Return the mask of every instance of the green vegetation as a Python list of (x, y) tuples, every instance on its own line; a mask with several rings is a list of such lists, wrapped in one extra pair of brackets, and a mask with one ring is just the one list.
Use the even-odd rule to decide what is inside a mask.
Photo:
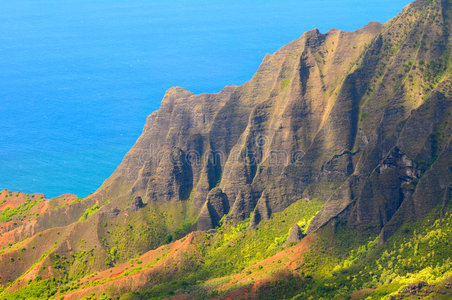
[(52, 266), (59, 278), (65, 278), (69, 281), (73, 281), (79, 279), (88, 274), (94, 265), (94, 249), (90, 249), (89, 251), (82, 250), (74, 253), (68, 256), (62, 255), (55, 253), (50, 256)]
[(25, 201), (23, 204), (16, 207), (8, 207), (4, 209), (4, 210), (0, 212), (0, 223), (7, 222), (13, 220), (21, 220), (28, 216), (32, 215), (33, 213), (31, 210), (41, 202), (41, 201), (27, 197)]
[(239, 223), (234, 226), (225, 226), (219, 229), (217, 233), (213, 234), (206, 234), (205, 238), (206, 242), (209, 246), (202, 249), (205, 261), (204, 270), (216, 276), (228, 274), (243, 270), (244, 268), (260, 261), (277, 253), (283, 249), (290, 229), (293, 225), (298, 223), (302, 229), (306, 230), (310, 221), (323, 205), (323, 202), (316, 200), (300, 200), (292, 205), (282, 212), (274, 214), (270, 220), (263, 221), (257, 226), (256, 230), (248, 230), (249, 224), (249, 220)]
[[(249, 229), (250, 219), (244, 221), (224, 224), (215, 232), (205, 232), (196, 242), (197, 253), (185, 253), (182, 261), (173, 262), (179, 266), (178, 273), (159, 278), (156, 285), (145, 291), (137, 291), (123, 296), (122, 299), (158, 299), (183, 293), (189, 293), (200, 299), (221, 295), (217, 288), (230, 281), (233, 276), (246, 273), (253, 283), (258, 272), (272, 276), (272, 280), (259, 286), (255, 293), (261, 299), (269, 299), (282, 295), (296, 299), (348, 299), (352, 294), (360, 291), (369, 299), (377, 299), (403, 292), (407, 285), (423, 281), (428, 285), (441, 285), (443, 281), (452, 275), (452, 248), (450, 244), (452, 237), (452, 204), (434, 209), (426, 218), (406, 224), (382, 246), (378, 246), (378, 236), (361, 233), (351, 228), (344, 222), (338, 221), (323, 228), (318, 232), (316, 244), (303, 257), (301, 266), (295, 274), (277, 270), (279, 266), (283, 266), (281, 260), (274, 261), (269, 265), (256, 264), (290, 246), (286, 242), (289, 230), (296, 223), (305, 231), (314, 215), (319, 211), (323, 203), (317, 200), (300, 200), (282, 212), (273, 214), (270, 220), (263, 221), (254, 229)], [(57, 278), (33, 281), (27, 286), (13, 293), (2, 295), (1, 299), (28, 299), (33, 298), (48, 299), (57, 293), (62, 294), (88, 286), (95, 286), (113, 280), (108, 278), (98, 281), (81, 284), (79, 279), (89, 274), (94, 262), (94, 248), (89, 251), (79, 251), (68, 257), (54, 253), (49, 256), (52, 268)], [(144, 264), (138, 259), (130, 260), (130, 268), (118, 277), (124, 277), (152, 267), (168, 255), (168, 250), (152, 261)], [(111, 246), (108, 253), (112, 265), (116, 263), (121, 255), (119, 249)], [(242, 283), (230, 288), (240, 288)], [(85, 299), (96, 299), (91, 296)]]
[[(452, 270), (452, 207), (447, 179), (452, 168), (446, 148), (450, 142), (450, 75), (451, 65), (449, 44), (450, 0), (441, 3), (435, 0), (416, 4), (381, 28), (375, 24), (360, 32), (323, 35), (316, 33), (309, 34), (274, 56), (265, 70), (243, 87), (212, 102), (209, 112), (214, 116), (201, 131), (182, 120), (189, 134), (177, 127), (170, 127), (167, 140), (178, 141), (188, 137), (189, 141), (173, 151), (162, 146), (162, 154), (175, 158), (169, 165), (157, 159), (145, 162), (133, 156), (147, 150), (131, 151), (132, 159), (95, 196), (77, 206), (81, 199), (57, 197), (47, 201), (41, 196), (6, 191), (0, 205), (11, 201), (12, 206), (0, 212), (1, 231), (0, 299), (59, 299), (72, 291), (86, 292), (83, 299), (116, 299), (131, 286), (137, 291), (121, 296), (122, 299), (156, 299), (185, 294), (191, 299), (204, 299), (225, 295), (235, 299), (247, 294), (258, 299), (379, 299), (426, 296), (436, 300), (451, 292)], [(184, 236), (195, 228), (203, 193), (214, 186), (235, 186), (237, 182), (252, 183), (232, 209), (249, 212), (253, 205), (254, 193), (261, 188), (281, 193), (280, 205), (286, 207), (292, 197), (303, 197), (298, 192), (312, 200), (300, 200), (256, 225), (250, 226), (253, 215), (239, 221), (223, 217), (217, 228)], [(249, 150), (249, 142), (257, 131), (273, 134), (275, 143), (281, 143), (281, 150), (306, 149), (302, 167), (292, 164), (284, 167), (284, 171), (266, 164), (264, 152), (255, 173), (248, 161), (216, 168), (208, 150)], [(414, 220), (402, 215), (400, 229), (383, 243), (379, 235), (363, 233), (355, 228), (379, 229), (399, 206), (391, 202), (393, 188), (404, 194), (416, 196), (416, 211), (430, 211), (432, 200), (423, 205), (422, 192), (442, 203), (425, 218)], [(289, 232), (296, 223), (304, 233), (324, 203), (332, 194), (336, 193), (327, 212), (330, 222), (307, 237), (299, 244), (287, 242)], [(396, 146), (410, 160), (415, 159), (411, 180), (403, 181), (407, 164), (394, 160), (394, 171), (376, 172), (371, 170), (388, 159), (383, 153)], [(182, 149), (196, 149), (210, 159), (198, 168), (186, 169)], [(293, 179), (305, 181), (308, 176), (312, 179), (307, 187), (296, 188)], [(120, 179), (125, 172), (131, 176), (140, 174), (138, 181)], [(288, 95), (291, 86), (301, 89), (301, 95)], [(44, 210), (51, 213), (49, 218), (34, 219)], [(146, 190), (143, 205), (134, 197)], [(186, 106), (172, 110), (184, 117)], [(376, 214), (363, 216), (359, 212), (375, 210)], [(144, 141), (156, 142), (144, 131)], [(337, 208), (343, 205), (348, 207), (337, 216)], [(363, 196), (360, 202), (354, 201), (359, 193)], [(110, 196), (113, 203), (101, 202)], [(343, 151), (353, 143), (353, 151)], [(410, 200), (406, 196), (401, 210)], [(225, 125), (226, 131), (214, 129)], [(346, 51), (346, 47), (352, 47), (357, 51)], [(194, 110), (203, 113), (195, 104)], [(9, 294), (15, 287), (23, 287)]]
[(281, 82), (281, 90), (283, 90), (283, 91), (287, 89), (291, 82), (291, 79), (283, 79)]
[(334, 234), (331, 228), (326, 228), (319, 234), (321, 238), (316, 247), (307, 253), (304, 257), (305, 262), (300, 274), (307, 279), (303, 282), (303, 292), (295, 299), (318, 299), (322, 297), (330, 299), (348, 299), (351, 293), (366, 289), (368, 289), (368, 299), (379, 299), (404, 290), (407, 285), (419, 282), (424, 282), (435, 285), (452, 276), (452, 248), (450, 244), (452, 237), (452, 215), (450, 207), (448, 211), (443, 217), (439, 207), (423, 220), (406, 224), (382, 246), (377, 246), (378, 236), (359, 234), (354, 230), (347, 227), (345, 223), (338, 223), (335, 227)]
[[(173, 239), (173, 235), (170, 236), (169, 230), (165, 222), (165, 216), (161, 213), (157, 212), (154, 208), (148, 206), (143, 208), (140, 215), (133, 215), (127, 218), (124, 222), (116, 223), (107, 218), (101, 220), (102, 224), (100, 229), (101, 243), (109, 255), (105, 263), (110, 267), (136, 257), (138, 253), (142, 253), (156, 248), (162, 244)], [(114, 255), (111, 254), (113, 250)]]
[[(444, 51), (441, 56), (428, 62), (422, 69), (425, 75), (425, 88), (427, 92), (433, 90), (443, 76), (450, 67), (450, 51)], [(447, 49), (447, 45), (443, 44), (436, 44), (435, 47)]]
[(96, 204), (92, 206), (88, 208), (87, 208), (83, 215), (80, 217), (78, 221), (82, 221), (86, 220), (99, 210), (101, 207), (97, 204)]
[(30, 299), (48, 299), (54, 295), (55, 295), (58, 290), (58, 286), (62, 283), (62, 281), (54, 278), (50, 279), (42, 280), (37, 280), (29, 284), (23, 288), (15, 292), (8, 294), (1, 294), (0, 299), (5, 300)]
[[(49, 255), (51, 251), (48, 251), (42, 255), (38, 262), (31, 267), (25, 274), (35, 267), (37, 263), (43, 261), (48, 255), (50, 260), (51, 265), (55, 277), (43, 280), (39, 274), (34, 281), (29, 281), (26, 287), (12, 293), (0, 293), (0, 299), (4, 300), (11, 299), (48, 299), (53, 297), (57, 292), (62, 293), (79, 289), (80, 287), (79, 279), (90, 273), (94, 262), (93, 248), (89, 251), (78, 251), (68, 257), (54, 253)], [(44, 266), (43, 270), (47, 269)]]
[(205, 233), (202, 239), (197, 246), (201, 256), (201, 261), (195, 257), (191, 260), (194, 264), (191, 269), (184, 270), (176, 279), (157, 285), (146, 291), (134, 292), (123, 296), (122, 299), (159, 299), (175, 295), (176, 292), (187, 291), (196, 293), (196, 298), (201, 299), (216, 296), (217, 292), (210, 289), (204, 282), (215, 278), (220, 282), (254, 264), (281, 251), (289, 245), (284, 245), (291, 227), (295, 224), (301, 224), (302, 228), (306, 229), (310, 221), (322, 206), (323, 202), (316, 200), (300, 200), (290, 206), (282, 212), (273, 214), (271, 219), (260, 223), (256, 229), (249, 229), (250, 218), (241, 222), (223, 225), (214, 233)]
[[(269, 270), (274, 280), (260, 286), (256, 292), (259, 299), (274, 299), (283, 295), (295, 299), (349, 299), (352, 293), (359, 292), (368, 299), (379, 299), (402, 292), (410, 284), (421, 282), (434, 286), (441, 286), (443, 281), (452, 275), (452, 248), (450, 244), (452, 237), (452, 211), (449, 204), (446, 213), (438, 207), (426, 218), (405, 225), (382, 246), (378, 246), (378, 236), (360, 233), (348, 227), (344, 221), (331, 224), (318, 232), (318, 240), (314, 247), (304, 255), (302, 265), (297, 274)], [(205, 234), (204, 239), (199, 246), (204, 261), (190, 276), (180, 276), (174, 280), (159, 284), (146, 291), (127, 294), (122, 299), (159, 299), (181, 293), (190, 293), (200, 300), (220, 295), (216, 288), (243, 269), (276, 253), (284, 248), (284, 241), (290, 224), (299, 223), (305, 228), (310, 219), (310, 215), (320, 208), (320, 203), (307, 203), (301, 200), (281, 213), (275, 214), (273, 218), (260, 224), (256, 230), (248, 229), (249, 220), (232, 225), (225, 225), (219, 229), (217, 233)], [(252, 279), (256, 272), (266, 271), (265, 267), (260, 266), (248, 270), (246, 274)], [(430, 295), (434, 300), (438, 295), (433, 291)]]
[(57, 209), (73, 205), (74, 204), (78, 203), (84, 200), (83, 199), (83, 198), (78, 197), (78, 198), (71, 202), (70, 203), (66, 202), (62, 204), (55, 207), (54, 209)]
[(183, 223), (182, 226), (177, 229), (172, 233), (168, 233), (165, 237), (164, 240), (164, 244), (167, 244), (184, 236), (189, 233), (194, 226), (193, 224), (189, 223)]

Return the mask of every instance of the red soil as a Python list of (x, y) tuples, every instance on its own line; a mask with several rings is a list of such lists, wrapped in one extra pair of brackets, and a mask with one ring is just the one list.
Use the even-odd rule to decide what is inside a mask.
[(49, 201), (44, 201), (39, 204), (39, 208), (38, 210), (39, 214), (41, 214), (48, 210), (50, 205)]
[[(190, 249), (193, 244), (194, 237), (196, 233), (191, 233), (187, 236), (171, 244), (162, 246), (157, 249), (148, 252), (139, 257), (141, 264), (134, 264), (134, 267), (131, 267), (130, 262), (127, 262), (99, 273), (93, 277), (88, 276), (80, 280), (81, 285), (86, 285), (90, 282), (103, 281), (103, 280), (114, 279), (94, 286), (87, 286), (84, 288), (70, 293), (63, 296), (64, 300), (73, 299), (79, 299), (92, 294), (90, 293), (100, 294), (104, 291), (113, 289), (121, 293), (125, 293), (130, 291), (142, 289), (153, 283), (148, 280), (155, 274), (163, 274), (169, 272), (177, 272), (177, 270), (173, 270), (175, 263), (179, 258), (184, 256)], [(121, 276), (126, 272), (141, 266), (145, 267), (148, 264), (152, 264), (150, 267), (129, 275)]]
[[(315, 243), (316, 238), (315, 234), (310, 234), (297, 244), (280, 252), (275, 255), (247, 268), (240, 273), (232, 277), (229, 282), (222, 286), (219, 290), (227, 290), (236, 285), (246, 285), (253, 282), (252, 291), (255, 292), (262, 284), (272, 279), (269, 274), (271, 270), (278, 271), (287, 271), (295, 273), (303, 263), (303, 255), (310, 249), (311, 245)], [(251, 271), (251, 273), (247, 275), (247, 271)]]
[(364, 296), (365, 296), (370, 293), (374, 291), (374, 289), (368, 288), (366, 289), (364, 289), (354, 292), (350, 295), (350, 299), (353, 300), (364, 298)]
[(8, 201), (4, 203), (0, 206), (0, 211), (2, 211), (8, 207), (13, 208), (19, 206), (19, 204), (15, 201)]

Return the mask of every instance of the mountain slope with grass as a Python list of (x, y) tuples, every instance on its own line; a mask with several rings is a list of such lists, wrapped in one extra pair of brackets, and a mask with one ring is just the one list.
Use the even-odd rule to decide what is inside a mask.
[(413, 297), (448, 298), (451, 294), (451, 251), (452, 145), (451, 0), (416, 0), (386, 24), (372, 23), (352, 33), (333, 29), (326, 33), (312, 30), (265, 58), (253, 78), (242, 86), (230, 86), (215, 94), (195, 94), (178, 87), (168, 90), (159, 110), (149, 116), (142, 134), (117, 169), (96, 192), (83, 200), (68, 194), (49, 200), (38, 194), (28, 195), (5, 190), (0, 193), (0, 299), (56, 298), (71, 299), (91, 298), (156, 299), (173, 297), (177, 299), (273, 299), (277, 297), (308, 299), (408, 298)]

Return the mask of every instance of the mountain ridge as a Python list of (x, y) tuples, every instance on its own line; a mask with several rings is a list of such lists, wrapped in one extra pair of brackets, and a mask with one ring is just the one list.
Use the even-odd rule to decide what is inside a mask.
[[(135, 291), (143, 298), (170, 296), (174, 286), (196, 299), (200, 288), (214, 298), (215, 293), (251, 293), (256, 299), (273, 290), (269, 285), (295, 288), (292, 293), (306, 296), (300, 288), (318, 296), (331, 295), (332, 277), (348, 290), (337, 294), (372, 293), (365, 286), (402, 295), (398, 288), (417, 278), (406, 271), (435, 268), (436, 278), (425, 277), (430, 288), (447, 285), (452, 275), (443, 270), (450, 266), (446, 242), (450, 234), (450, 207), (452, 194), (452, 92), (450, 22), (452, 2), (443, 0), (416, 0), (386, 24), (371, 22), (364, 28), (351, 32), (332, 29), (323, 34), (315, 28), (272, 54), (267, 54), (253, 77), (242, 86), (228, 86), (216, 94), (195, 94), (181, 87), (170, 88), (165, 94), (160, 108), (148, 117), (141, 135), (115, 171), (95, 193), (83, 199), (68, 195), (35, 203), (32, 196), (22, 195), (15, 210), (0, 205), (0, 212), (7, 222), (1, 223), (0, 255), (2, 298), (43, 285), (56, 296), (78, 299), (94, 293), (99, 298), (107, 286), (105, 297), (117, 297)], [(373, 257), (383, 252), (404, 254), (397, 277), (388, 274), (393, 262), (381, 260), (376, 267)], [(429, 244), (406, 224), (435, 237), (431, 242), (437, 252), (428, 256), (424, 245)], [(381, 277), (376, 281), (359, 272), (365, 265)], [(424, 255), (414, 264), (407, 259), (407, 250)], [(298, 228), (299, 243), (287, 239), (291, 228)], [(12, 192), (2, 191), (0, 201), (7, 201)], [(401, 284), (396, 288), (386, 281), (388, 276)], [(361, 283), (347, 283), (347, 273)], [(418, 246), (405, 241), (408, 235)], [(38, 212), (39, 205), (47, 205), (46, 209)], [(205, 281), (214, 287), (205, 286), (197, 281)], [(281, 273), (282, 283), (275, 274)], [(262, 248), (249, 249), (254, 244)], [(248, 281), (255, 285), (249, 290)]]
[[(301, 196), (311, 196), (307, 186), (326, 180), (333, 190), (342, 185), (350, 174), (345, 159), (350, 161), (362, 155), (363, 141), (376, 134), (369, 132), (362, 136), (363, 130), (356, 128), (361, 123), (358, 117), (366, 114), (366, 101), (376, 101), (366, 95), (372, 87), (370, 80), (393, 80), (396, 75), (405, 78), (408, 74), (390, 74), (401, 70), (398, 61), (406, 60), (407, 52), (389, 54), (390, 61), (382, 61), (378, 56), (387, 55), (389, 49), (381, 49), (385, 42), (407, 48), (416, 43), (420, 34), (416, 28), (410, 28), (412, 21), (418, 26), (434, 26), (427, 15), (434, 14), (440, 16), (448, 11), (446, 2), (417, 1), (405, 8), (401, 14), (385, 24), (372, 22), (362, 29), (352, 32), (345, 32), (333, 29), (322, 35), (317, 28), (308, 32), (271, 55), (267, 55), (256, 73), (250, 81), (239, 87), (228, 87), (216, 94), (194, 94), (180, 87), (169, 89), (163, 100), (161, 109), (149, 117), (142, 135), (135, 146), (141, 152), (135, 156), (133, 147), (115, 172), (97, 192), (103, 194), (115, 189), (110, 182), (130, 175), (135, 181), (126, 197), (131, 198), (137, 195), (150, 202), (192, 199), (191, 211), (180, 212), (195, 220), (200, 215), (207, 218), (212, 212), (219, 220), (225, 213), (227, 218), (243, 220), (253, 211), (254, 223), (258, 223), (260, 218), (268, 218), (273, 210), (279, 212)], [(207, 200), (209, 191), (217, 185), (227, 195), (230, 211), (209, 211)], [(167, 158), (172, 149), (182, 150), (175, 162), (183, 167), (178, 169), (170, 164), (158, 166), (144, 146), (150, 146), (154, 152)], [(332, 170), (337, 174), (316, 183), (311, 179), (326, 173), (320, 170), (342, 159), (342, 170)], [(266, 166), (272, 153), (287, 155), (282, 159), (300, 159), (301, 168), (290, 162), (278, 162), (278, 166)], [(380, 90), (384, 96), (408, 98), (415, 95), (403, 95), (402, 84), (391, 92), (383, 86)], [(281, 176), (287, 176), (291, 180), (298, 175), (304, 179), (288, 184), (283, 182), (273, 183), (272, 189), (262, 187)], [(384, 66), (390, 62), (389, 72), (376, 79), (374, 67)], [(172, 178), (156, 179), (154, 175), (159, 170), (166, 174), (176, 172)], [(409, 107), (400, 107), (408, 112), (417, 108), (423, 100), (418, 96), (416, 102)], [(164, 122), (158, 123), (161, 118), (160, 114), (172, 119), (171, 128)], [(423, 49), (418, 45), (416, 56), (433, 51), (438, 49)], [(314, 221), (311, 231), (321, 226), (316, 222), (322, 218), (321, 213)], [(197, 159), (195, 168), (191, 168), (190, 153)], [(334, 140), (335, 145), (325, 145), (327, 138)], [(389, 149), (383, 151), (380, 157), (389, 155)], [(159, 137), (153, 136), (150, 128), (159, 133)], [(201, 160), (206, 155), (212, 155), (213, 159)], [(201, 116), (187, 110), (202, 111)], [(157, 144), (166, 144), (167, 149), (163, 150)], [(355, 43), (351, 50), (343, 46)], [(356, 142), (361, 143), (359, 150), (354, 148)], [(317, 165), (310, 165), (313, 160), (318, 160)], [(125, 183), (121, 182), (117, 186), (124, 188)], [(273, 172), (269, 179), (265, 172)], [(343, 107), (338, 105), (337, 101), (343, 101)], [(301, 120), (295, 113), (305, 116)], [(291, 134), (295, 142), (289, 142)], [(128, 160), (140, 162), (135, 165)], [(160, 195), (158, 189), (166, 190)], [(182, 140), (187, 136), (188, 144)], [(400, 28), (407, 28), (403, 34)], [(123, 173), (122, 166), (128, 171)], [(179, 117), (185, 121), (173, 119)], [(348, 101), (355, 98), (355, 103)], [(392, 102), (386, 109), (391, 109)], [(330, 197), (325, 195), (323, 201)], [(234, 158), (230, 153), (237, 154)], [(364, 100), (364, 110), (361, 104)]]

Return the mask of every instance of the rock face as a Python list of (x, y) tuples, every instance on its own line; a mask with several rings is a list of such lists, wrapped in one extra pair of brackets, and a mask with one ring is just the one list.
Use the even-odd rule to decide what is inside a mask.
[(405, 8), (401, 14), (386, 24), (372, 23), (357, 31), (347, 32), (333, 29), (325, 34), (313, 29), (271, 55), (266, 56), (254, 77), (244, 85), (227, 87), (217, 94), (194, 94), (182, 88), (171, 88), (165, 95), (160, 109), (149, 116), (142, 134), (114, 173), (92, 197), (100, 202), (109, 200), (120, 208), (127, 207), (137, 197), (158, 210), (166, 209), (172, 212), (169, 223), (198, 222), (198, 228), (203, 230), (215, 227), (221, 218), (242, 220), (252, 215), (251, 228), (302, 197), (316, 197), (326, 202), (325, 206), (312, 222), (308, 231), (314, 231), (336, 217), (347, 220), (349, 225), (366, 232), (382, 233), (382, 241), (406, 220), (427, 214), (431, 208), (451, 198), (452, 180), (452, 147), (450, 133), (452, 129), (452, 81), (450, 69), (450, 2), (419, 0)]
[(137, 196), (137, 198), (136, 196), (132, 202), (132, 209), (137, 210), (138, 210), (144, 207), (146, 205), (143, 202), (141, 197), (139, 196)]
[[(41, 195), (26, 195), (5, 190), (0, 192), (0, 211), (21, 206), (13, 215), (4, 214), (0, 230), (0, 248), (19, 241), (25, 244), (11, 247), (0, 256), (0, 286), (15, 282), (9, 289), (27, 285), (38, 273), (53, 276), (44, 266), (53, 264), (51, 253), (64, 257), (78, 257), (89, 263), (91, 272), (101, 271), (113, 263), (125, 262), (165, 243), (184, 236), (193, 229), (206, 230), (217, 227), (221, 223), (250, 218), (250, 227), (254, 228), (301, 198), (320, 199), (325, 205), (309, 224), (308, 234), (329, 223), (338, 221), (358, 230), (379, 235), (382, 244), (405, 222), (426, 215), (435, 207), (446, 208), (452, 197), (452, 144), (451, 1), (418, 0), (405, 8), (399, 15), (386, 24), (372, 23), (352, 33), (333, 29), (324, 34), (314, 29), (271, 55), (267, 55), (251, 80), (241, 86), (230, 86), (215, 94), (194, 94), (178, 86), (167, 91), (160, 109), (149, 116), (142, 134), (117, 169), (96, 193), (85, 199), (69, 195), (47, 200)], [(290, 231), (289, 242), (302, 238), (297, 225)], [(80, 266), (75, 263), (69, 271), (78, 274)]]
[(300, 228), (296, 223), (291, 229), (288, 236), (287, 241), (288, 243), (299, 242), (304, 236), (304, 235)]
[(206, 230), (211, 229), (219, 225), (221, 218), (227, 214), (229, 210), (229, 204), (226, 193), (225, 195), (220, 188), (213, 188), (209, 193), (206, 201), (202, 209), (197, 222), (198, 230)]

